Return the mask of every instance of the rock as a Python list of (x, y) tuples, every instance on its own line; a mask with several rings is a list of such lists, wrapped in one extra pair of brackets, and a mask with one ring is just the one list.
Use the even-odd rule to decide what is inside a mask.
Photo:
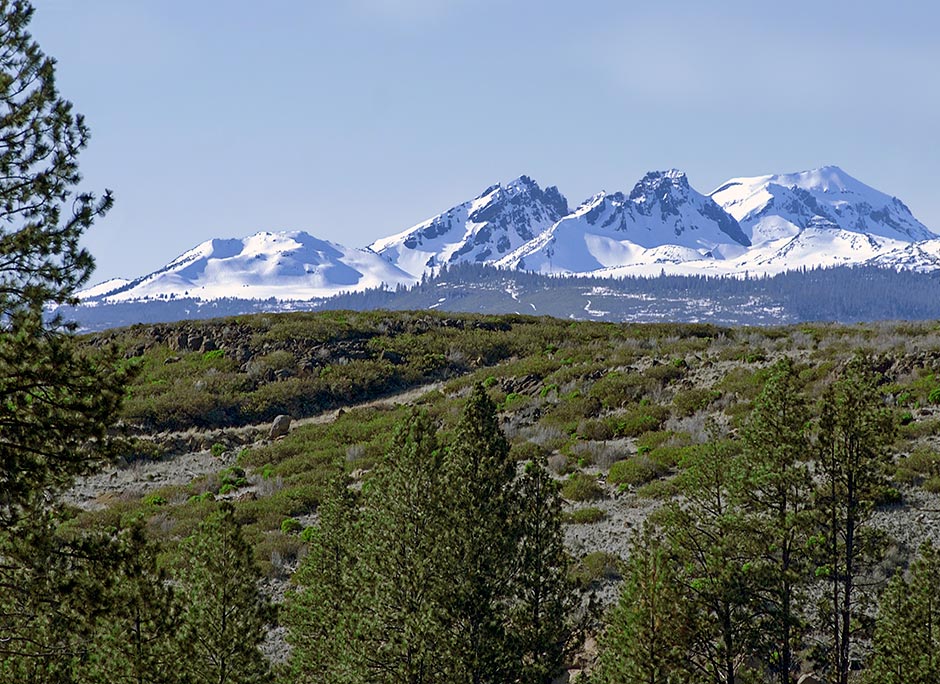
[(180, 362), (181, 358), (178, 356), (171, 356), (167, 358), (166, 358), (164, 362), (165, 365), (168, 365)]
[(282, 414), (277, 416), (272, 423), (269, 435), (269, 439), (276, 439), (284, 436), (288, 434), (292, 420), (290, 416)]
[(800, 677), (797, 684), (823, 684), (823, 680), (819, 678), (813, 673), (807, 673)]

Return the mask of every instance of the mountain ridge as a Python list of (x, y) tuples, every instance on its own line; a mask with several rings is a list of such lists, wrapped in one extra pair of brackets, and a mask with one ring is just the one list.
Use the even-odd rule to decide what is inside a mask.
[(696, 274), (736, 276), (778, 273), (798, 268), (853, 264), (932, 271), (940, 268), (940, 238), (918, 220), (901, 200), (866, 185), (834, 165), (796, 173), (732, 178), (707, 195), (693, 188), (684, 172), (674, 169), (647, 172), (628, 192), (599, 192), (573, 209), (555, 185), (543, 188), (529, 176), (491, 185), (474, 198), (359, 250), (321, 239), (303, 231), (262, 232), (243, 238), (217, 238), (200, 243), (158, 270), (135, 279), (95, 285), (78, 294), (87, 305), (192, 297), (207, 300), (226, 298), (295, 300), (324, 299), (342, 293), (410, 285), (449, 264), (476, 263), (553, 275), (587, 275), (618, 277), (627, 275)]

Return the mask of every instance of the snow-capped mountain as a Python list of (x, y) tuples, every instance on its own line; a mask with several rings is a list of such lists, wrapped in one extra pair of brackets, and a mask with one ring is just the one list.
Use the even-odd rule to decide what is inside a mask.
[(560, 275), (573, 274), (609, 277), (668, 274), (741, 275), (771, 274), (807, 267), (865, 264), (903, 269), (940, 270), (940, 238), (917, 220), (900, 200), (873, 189), (833, 165), (799, 173), (732, 179), (707, 196), (692, 188), (685, 174), (676, 170), (647, 173), (630, 192), (599, 193), (569, 212), (567, 201), (554, 186), (543, 189), (527, 175), (489, 188), (479, 196), (398, 234), (375, 241), (367, 249), (353, 249), (299, 232), (261, 233), (242, 239), (217, 239), (204, 242), (157, 271), (131, 281), (113, 280), (78, 293), (87, 304), (180, 299), (216, 300), (224, 298), (298, 300), (321, 299), (343, 292), (410, 284), (447, 266), (467, 262)]
[(684, 172), (674, 170), (649, 173), (637, 183), (629, 195), (619, 192), (598, 194), (529, 242), (497, 262), (499, 266), (550, 273), (580, 273), (632, 264), (677, 263), (707, 259), (723, 259), (750, 247), (750, 241), (734, 218), (723, 210), (711, 199), (692, 189)]
[(730, 179), (709, 195), (737, 220), (756, 246), (766, 242), (796, 235), (815, 221), (824, 220), (837, 229), (908, 242), (932, 239), (938, 237), (913, 216), (904, 203), (857, 180), (836, 166), (827, 166), (813, 170), (790, 174)]
[(400, 233), (376, 241), (368, 247), (391, 263), (408, 272), (418, 276), (426, 272), (433, 272), (442, 265), (464, 262), (494, 262), (536, 237), (568, 213), (567, 201), (554, 186), (542, 190), (535, 181), (524, 175), (505, 185), (493, 185), (473, 200), (463, 203)]
[(305, 299), (329, 297), (341, 293), (380, 287), (414, 283), (415, 278), (369, 251), (350, 248), (314, 237), (302, 231), (289, 232), (261, 232), (243, 239), (213, 239), (200, 244), (157, 271), (132, 281), (113, 281), (117, 287), (96, 286), (79, 294), (84, 300), (111, 303), (139, 300), (153, 300), (188, 297), (207, 300), (231, 297), (245, 299)]

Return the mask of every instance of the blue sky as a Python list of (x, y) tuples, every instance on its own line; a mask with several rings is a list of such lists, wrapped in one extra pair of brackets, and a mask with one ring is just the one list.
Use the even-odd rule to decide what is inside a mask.
[(797, 171), (833, 163), (870, 185), (901, 198), (927, 226), (940, 233), (940, 41), (936, 40), (940, 6), (925, 2), (688, 2), (425, 0), (204, 0), (37, 0), (32, 32), (45, 51), (59, 59), (59, 90), (86, 116), (94, 136), (81, 161), (86, 190), (114, 189), (115, 209), (87, 233), (85, 242), (99, 262), (93, 281), (149, 273), (206, 238), (243, 236), (262, 230), (300, 229), (351, 246), (364, 246), (476, 195), (489, 185), (527, 173), (543, 185), (557, 185), (573, 206), (600, 190), (629, 190), (646, 171), (675, 167), (686, 171), (693, 186), (707, 193), (731, 176)]

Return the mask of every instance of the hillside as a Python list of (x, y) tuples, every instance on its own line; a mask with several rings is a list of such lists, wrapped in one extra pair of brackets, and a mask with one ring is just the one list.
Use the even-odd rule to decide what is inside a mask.
[[(519, 460), (543, 456), (562, 483), (569, 513), (565, 542), (578, 562), (576, 575), (610, 601), (618, 578), (618, 561), (628, 553), (629, 532), (671, 497), (685, 457), (710, 439), (706, 423), (713, 420), (733, 439), (748, 416), (771, 363), (786, 356), (794, 361), (811, 396), (818, 397), (837, 369), (859, 350), (868, 354), (882, 381), (879, 389), (901, 427), (892, 449), (891, 481), (876, 515), (877, 526), (889, 535), (891, 554), (875, 573), (882, 578), (928, 537), (940, 542), (940, 480), (936, 474), (940, 424), (940, 335), (932, 323), (733, 328), (696, 324), (617, 324), (516, 316), (337, 311), (314, 314), (267, 315), (127, 328), (85, 338), (90, 346), (117, 344), (137, 373), (123, 411), (124, 451), (116, 465), (77, 484), (69, 498), (77, 526), (110, 525), (143, 514), (149, 530), (171, 548), (193, 530), (214, 499), (232, 501), (267, 575), (273, 596), (280, 596), (307, 543), (284, 520), (297, 520), (297, 530), (313, 524), (328, 481), (340, 468), (361, 483), (388, 446), (391, 433), (413, 405), (426, 410), (446, 440), (470, 386), (481, 381), (499, 407), (501, 424)], [(296, 419), (287, 437), (268, 439), (270, 421), (281, 413)]]

